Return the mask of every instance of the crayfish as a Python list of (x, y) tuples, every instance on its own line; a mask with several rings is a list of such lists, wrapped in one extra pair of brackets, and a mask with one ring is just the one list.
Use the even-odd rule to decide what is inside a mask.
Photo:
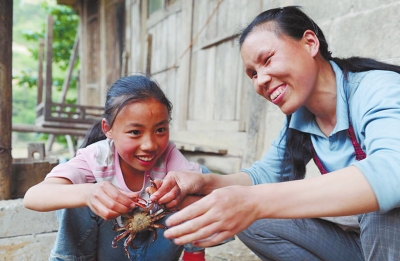
[[(139, 247), (135, 245), (132, 241), (138, 233), (145, 231), (153, 231), (153, 239), (150, 243), (154, 242), (157, 238), (157, 234), (156, 229), (159, 228), (166, 229), (166, 225), (154, 223), (158, 220), (166, 216), (168, 213), (164, 205), (159, 205), (154, 202), (148, 201), (142, 198), (136, 198), (136, 207), (130, 212), (126, 214), (121, 215), (121, 225), (116, 221), (114, 224), (113, 229), (116, 231), (124, 231), (113, 239), (112, 244), (112, 248), (117, 248), (116, 242), (125, 237), (124, 246), (124, 250), (127, 257), (130, 258), (128, 247), (129, 246), (133, 247), (134, 249), (138, 249)], [(151, 186), (150, 190), (152, 194), (158, 189), (153, 179), (150, 177)]]

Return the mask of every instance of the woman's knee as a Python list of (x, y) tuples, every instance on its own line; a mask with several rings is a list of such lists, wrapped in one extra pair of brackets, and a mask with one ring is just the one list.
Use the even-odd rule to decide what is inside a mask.
[(285, 238), (286, 230), (294, 224), (294, 220), (272, 219), (263, 219), (256, 221), (246, 229), (241, 232), (237, 234), (238, 238), (250, 249), (258, 256), (265, 260), (272, 259), (277, 256), (282, 256), (282, 253), (279, 253), (281, 248), (277, 247), (279, 245), (288, 243)]
[(400, 248), (398, 247), (400, 243), (400, 208), (397, 208), (385, 213), (373, 212), (359, 215), (360, 228), (361, 232), (360, 237), (361, 243), (366, 260), (396, 260), (400, 255)]
[[(358, 237), (353, 233), (347, 233), (331, 222), (319, 219), (263, 219), (255, 222), (245, 230), (238, 234), (239, 239), (257, 255), (264, 260), (347, 260), (363, 260), (358, 241)], [(329, 248), (325, 247), (329, 244)]]

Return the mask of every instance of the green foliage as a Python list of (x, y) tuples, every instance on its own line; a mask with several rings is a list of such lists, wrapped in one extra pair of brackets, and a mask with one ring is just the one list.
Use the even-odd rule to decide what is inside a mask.
[[(53, 62), (57, 64), (62, 70), (66, 70), (68, 66), (68, 63), (74, 43), (79, 21), (79, 19), (75, 12), (69, 7), (63, 6), (51, 6), (45, 3), (42, 4), (45, 11), (45, 13), (52, 16), (54, 20), (53, 31)], [(45, 33), (46, 29), (44, 24), (40, 31), (25, 30), (22, 35), (26, 40), (38, 42), (40, 38), (45, 38)], [(36, 61), (38, 58), (38, 50), (39, 49), (35, 48), (30, 49)]]
[[(63, 83), (76, 36), (79, 19), (78, 15), (69, 7), (65, 6), (56, 5), (48, 0), (37, 0), (35, 5), (32, 1), (14, 0), (13, 29), (13, 112), (12, 119), (13, 123), (17, 123), (34, 124), (36, 117), (37, 83), (38, 71), (37, 73), (38, 61), (39, 38), (45, 38), (47, 15), (52, 15), (54, 19), (53, 36), (53, 93), (53, 100), (58, 102)], [(68, 91), (66, 103), (76, 103), (77, 69), (80, 61), (76, 61), (74, 70)], [(18, 138), (28, 137), (27, 133), (17, 133)], [(65, 144), (65, 138), (57, 136), (57, 140)], [(45, 139), (48, 135), (36, 135), (36, 138)]]
[[(79, 17), (75, 13), (70, 7), (62, 6), (51, 6), (44, 2), (42, 6), (46, 14), (53, 16), (54, 20), (53, 35), (53, 41), (52, 45), (53, 51), (53, 68), (56, 64), (60, 71), (64, 73), (61, 77), (54, 74), (53, 84), (57, 87), (63, 86), (62, 85), (63, 78), (60, 83), (59, 79), (65, 75), (65, 71), (67, 70), (77, 31), (79, 21)], [(38, 61), (38, 45), (39, 39), (45, 38), (46, 25), (44, 23), (41, 29), (36, 31), (32, 30), (24, 30), (22, 36), (29, 42), (35, 42), (36, 46), (28, 48), (34, 60)], [(32, 87), (36, 86), (35, 82), (37, 77), (29, 70), (22, 70), (20, 75), (15, 76), (20, 86), (27, 86)], [(69, 88), (73, 89), (76, 88), (76, 80), (71, 82)], [(75, 63), (75, 69), (78, 65), (78, 62)], [(61, 87), (56, 89), (61, 90)]]
[[(14, 88), (13, 93), (13, 108), (12, 112), (13, 122), (20, 123), (30, 124), (34, 124), (36, 116), (36, 109), (26, 109), (29, 108), (36, 108), (36, 98), (32, 99), (32, 97), (37, 97), (37, 89), (32, 89), (27, 86), (23, 86), (19, 88)], [(16, 100), (19, 102), (14, 102)]]
[(34, 1), (32, 1), (20, 0), (13, 0), (13, 43), (17, 43), (25, 45), (27, 44), (24, 37), (22, 35), (24, 31), (36, 31), (40, 28), (44, 27), (46, 21), (43, 19), (46, 15), (45, 10), (40, 3), (30, 3)]
[(68, 8), (64, 6), (58, 6), (50, 10), (50, 14), (54, 17), (54, 24), (53, 47), (53, 56), (54, 60), (60, 67), (62, 69), (66, 70), (68, 66), (68, 62), (71, 55), (72, 48), (74, 44), (78, 26), (78, 17), (71, 8)]
[(37, 76), (34, 75), (35, 72), (23, 70), (22, 72), (21, 70), (21, 75), (13, 77), (13, 79), (16, 79), (21, 87), (25, 87), (32, 88), (37, 86)]

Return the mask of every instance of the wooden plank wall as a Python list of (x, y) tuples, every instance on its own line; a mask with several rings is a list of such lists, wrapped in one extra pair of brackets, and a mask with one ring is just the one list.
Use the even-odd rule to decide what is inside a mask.
[[(189, 120), (202, 122), (206, 121), (210, 123), (215, 128), (220, 128), (239, 131), (238, 122), (240, 117), (241, 103), (238, 98), (242, 96), (242, 85), (238, 80), (243, 70), (239, 69), (240, 59), (239, 50), (236, 44), (236, 37), (230, 37), (236, 33), (234, 28), (238, 26), (237, 13), (233, 1), (224, 0), (220, 5), (216, 11), (215, 15), (209, 18), (210, 14), (214, 11), (219, 2), (217, 1), (196, 1), (194, 9), (193, 33), (195, 34), (201, 30), (208, 19), (210, 19), (203, 32), (200, 33), (197, 42), (194, 43), (191, 73)], [(207, 106), (203, 106), (206, 101)]]
[[(120, 1), (107, 1), (105, 7), (105, 12), (104, 10), (105, 18), (105, 51), (104, 53), (106, 61), (105, 60), (106, 66), (105, 74), (106, 76), (106, 81), (105, 83), (107, 87), (111, 86), (121, 75), (122, 54), (123, 50), (124, 34), (125, 4), (124, 1), (118, 0)], [(105, 96), (106, 92), (102, 95)]]
[(145, 26), (144, 20), (145, 22), (147, 9), (142, 10), (142, 5), (141, 7), (140, 1), (130, 0), (125, 1), (126, 8), (125, 25), (126, 23), (125, 34), (125, 39), (124, 50), (126, 53), (126, 67), (126, 71), (124, 75), (129, 75), (141, 72), (145, 72), (147, 52), (146, 45), (145, 47), (147, 36), (146, 31), (141, 29)]
[[(185, 98), (180, 95), (179, 88), (177, 85), (178, 75), (178, 68), (176, 67), (181, 50), (185, 47), (181, 45), (180, 39), (182, 36), (180, 28), (182, 24), (182, 1), (178, 1), (166, 9), (156, 11), (148, 20), (146, 28), (148, 34), (152, 36), (151, 55), (151, 68), (150, 72), (160, 85), (174, 106), (172, 117), (174, 119), (178, 118), (179, 110), (177, 106), (180, 102), (180, 100)], [(178, 129), (178, 125), (173, 124), (172, 128)]]
[[(208, 132), (200, 142), (204, 142), (210, 146), (214, 145), (227, 148), (230, 155), (243, 156), (246, 150), (247, 137), (245, 132), (247, 127), (246, 123), (249, 116), (248, 99), (249, 89), (252, 90), (251, 83), (244, 74), (238, 43), (238, 34), (240, 30), (258, 11), (261, 3), (255, 0), (253, 5), (248, 5), (244, 8), (245, 3), (232, 0), (221, 1), (194, 1), (193, 35), (198, 35), (198, 40), (193, 44), (191, 67), (191, 78), (189, 96), (189, 106), (188, 131), (193, 132), (204, 131)], [(214, 15), (210, 16), (215, 11)]]
[(101, 91), (100, 81), (101, 69), (100, 58), (101, 52), (100, 18), (99, 16), (100, 4), (99, 0), (94, 0), (92, 1), (84, 1), (80, 2), (80, 10), (79, 8), (81, 23), (81, 31), (80, 58), (81, 66), (80, 81), (80, 85), (84, 88), (80, 88), (80, 97), (78, 97), (78, 103), (85, 105), (99, 105)]
[(125, 0), (116, 0), (112, 1), (106, 0), (86, 0), (80, 2), (79, 11), (81, 21), (80, 34), (82, 41), (80, 45), (80, 59), (81, 65), (80, 84), (85, 87), (80, 89), (80, 104), (85, 105), (104, 106), (106, 92), (110, 85), (121, 76), (122, 55), (125, 29), (125, 23), (124, 19), (125, 13)]

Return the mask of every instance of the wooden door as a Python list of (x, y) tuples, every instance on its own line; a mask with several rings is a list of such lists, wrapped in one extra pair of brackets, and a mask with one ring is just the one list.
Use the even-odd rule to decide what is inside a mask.
[(81, 0), (79, 10), (81, 22), (80, 44), (81, 80), (80, 98), (79, 103), (85, 105), (104, 106), (105, 98), (108, 87), (121, 76), (123, 59), (125, 24), (125, 0)]

